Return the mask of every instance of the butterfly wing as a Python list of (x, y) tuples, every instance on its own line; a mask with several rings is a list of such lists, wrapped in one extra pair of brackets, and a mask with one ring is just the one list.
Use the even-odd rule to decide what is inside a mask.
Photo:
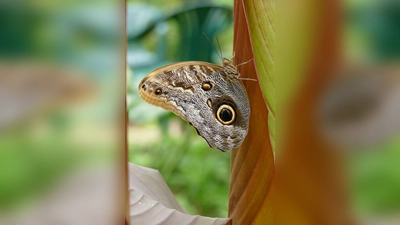
[(230, 79), (228, 74), (225, 73), (223, 67), (209, 63), (193, 61), (173, 64), (159, 68), (151, 72), (143, 79), (139, 85), (139, 93), (141, 98), (147, 102), (173, 112), (177, 115), (186, 120), (197, 130), (198, 134), (204, 138), (211, 147), (226, 151), (236, 148), (241, 144), (247, 133), (250, 113), (250, 109), (247, 94), (241, 81), (237, 79)]
[(139, 85), (139, 94), (142, 99), (151, 104), (171, 111), (186, 120), (187, 120), (186, 111), (184, 110), (182, 105), (178, 105), (178, 102), (181, 103), (189, 102), (195, 91), (194, 86), (203, 82), (211, 75), (217, 73), (223, 69), (223, 67), (205, 62), (190, 61), (186, 62), (177, 63), (161, 67), (151, 72), (143, 78)]

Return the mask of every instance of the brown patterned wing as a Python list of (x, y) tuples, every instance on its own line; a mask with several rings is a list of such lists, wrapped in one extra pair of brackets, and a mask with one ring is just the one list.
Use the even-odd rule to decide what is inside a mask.
[(204, 138), (211, 147), (226, 151), (236, 148), (241, 144), (247, 133), (250, 112), (250, 108), (246, 92), (243, 85), (240, 80), (236, 78), (236, 74), (230, 73), (231, 69), (227, 70), (227, 66), (222, 67), (210, 63), (204, 62), (191, 61), (168, 65), (157, 69), (151, 72), (143, 79), (139, 85), (139, 93), (141, 98), (147, 102), (173, 112), (188, 122), (197, 130), (198, 134)]
[(154, 70), (144, 77), (139, 86), (139, 94), (142, 99), (150, 104), (161, 107), (166, 110), (171, 111), (182, 118), (186, 120), (188, 119), (178, 110), (178, 106), (164, 95), (171, 92), (167, 90), (176, 90), (181, 91), (185, 96), (185, 93), (194, 93), (194, 86), (201, 83), (211, 77), (210, 76), (223, 70), (223, 67), (211, 63), (196, 61), (189, 61), (187, 62), (183, 62), (167, 65)]

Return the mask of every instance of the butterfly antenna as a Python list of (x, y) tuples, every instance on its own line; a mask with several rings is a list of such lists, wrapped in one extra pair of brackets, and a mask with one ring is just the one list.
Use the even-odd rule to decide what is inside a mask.
[(233, 54), (231, 59), (229, 60), (232, 61), (234, 59), (235, 55), (235, 51), (233, 51)]
[[(203, 34), (207, 39), (210, 43), (212, 47), (216, 53), (221, 59), (222, 61), (222, 54), (221, 52), (221, 56), (216, 49), (214, 47), (211, 41), (205, 33), (203, 31)], [(217, 40), (218, 42), (218, 37)], [(219, 41), (218, 44), (219, 46)]]
[(223, 60), (221, 47), (220, 44), (218, 37), (216, 36), (217, 43), (219, 48), (220, 53), (220, 57), (222, 61)]
[(240, 77), (237, 79), (243, 80), (256, 81), (257, 83), (257, 80), (256, 79), (248, 78), (240, 78)]

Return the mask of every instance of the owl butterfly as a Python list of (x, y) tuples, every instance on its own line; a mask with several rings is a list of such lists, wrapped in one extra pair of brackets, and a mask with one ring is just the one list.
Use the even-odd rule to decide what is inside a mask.
[(241, 145), (248, 132), (250, 113), (250, 106), (246, 91), (239, 77), (240, 75), (236, 67), (231, 60), (222, 57), (222, 66), (215, 65), (207, 62), (193, 61), (183, 62), (171, 64), (157, 69), (151, 72), (143, 78), (138, 87), (140, 97), (145, 101), (153, 105), (158, 106), (171, 111), (185, 120), (196, 129), (198, 135), (204, 138), (210, 147), (219, 149), (224, 152), (237, 148)]

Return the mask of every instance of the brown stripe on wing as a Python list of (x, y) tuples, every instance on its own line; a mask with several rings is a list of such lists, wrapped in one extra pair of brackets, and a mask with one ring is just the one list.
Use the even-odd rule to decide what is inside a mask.
[[(195, 62), (198, 64), (180, 63), (182, 65), (179, 67), (174, 66), (174, 70), (166, 70), (163, 72), (165, 76), (164, 79), (166, 79), (171, 86), (178, 87), (185, 89), (190, 89), (190, 86), (200, 83), (216, 72), (223, 71), (223, 67), (216, 65), (208, 63), (202, 62)], [(166, 67), (167, 69), (172, 67)]]
[(186, 90), (192, 91), (190, 92), (194, 93), (194, 88), (192, 84), (188, 84), (184, 82), (175, 82), (173, 87), (176, 88), (181, 88), (185, 91)]
[(215, 74), (213, 73), (218, 72), (222, 70), (223, 70), (223, 68), (219, 66), (215, 67), (214, 66), (212, 67), (213, 66), (200, 65), (201, 70), (208, 75)]
[(193, 85), (198, 84), (205, 80), (210, 76), (216, 73), (216, 72), (223, 71), (223, 67), (221, 66), (205, 62), (197, 61), (190, 61), (188, 62), (184, 62), (176, 63), (164, 66), (152, 71), (142, 80), (141, 84), (150, 80), (158, 80), (154, 82), (158, 82), (163, 83), (171, 87), (175, 87), (194, 92)]

